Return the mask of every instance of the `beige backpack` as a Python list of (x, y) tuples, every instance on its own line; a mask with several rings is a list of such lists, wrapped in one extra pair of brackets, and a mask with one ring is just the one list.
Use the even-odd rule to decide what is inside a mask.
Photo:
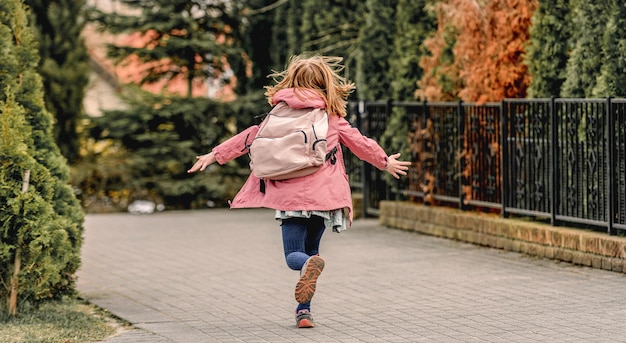
[(249, 147), (250, 167), (253, 174), (260, 179), (281, 180), (309, 175), (319, 170), (329, 158), (334, 165), (335, 159), (336, 146), (328, 155), (326, 137), (328, 130), (328, 115), (325, 109), (316, 108), (292, 109), (285, 102), (280, 102), (270, 111), (260, 125), (259, 131)]

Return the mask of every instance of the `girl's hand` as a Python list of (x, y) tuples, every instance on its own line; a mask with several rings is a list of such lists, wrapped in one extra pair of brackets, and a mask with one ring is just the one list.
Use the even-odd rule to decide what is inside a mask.
[(387, 166), (385, 170), (397, 179), (399, 179), (401, 175), (407, 175), (406, 171), (407, 171), (411, 163), (407, 161), (400, 161), (396, 159), (402, 154), (398, 153), (388, 157), (388, 162)]
[(216, 161), (215, 157), (212, 151), (209, 153), (204, 155), (198, 156), (196, 156), (197, 162), (196, 160), (195, 164), (186, 172), (191, 173), (198, 171), (203, 171), (210, 165)]

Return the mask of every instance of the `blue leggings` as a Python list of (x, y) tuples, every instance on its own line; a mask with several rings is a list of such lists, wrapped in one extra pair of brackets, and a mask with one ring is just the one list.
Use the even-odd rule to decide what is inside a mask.
[[(325, 229), (324, 219), (317, 216), (313, 216), (310, 218), (291, 218), (282, 220), (282, 233), (284, 252), (285, 257), (288, 267), (294, 270), (301, 270), (304, 264), (310, 256), (319, 254), (319, 247), (321, 239)], [(295, 312), (305, 309), (310, 310), (310, 302), (305, 304), (299, 304)]]
[(325, 229), (324, 219), (317, 216), (313, 216), (310, 218), (291, 218), (282, 220), (282, 233), (284, 252), (285, 257), (288, 267), (294, 270), (301, 270), (307, 259), (311, 256), (319, 254), (319, 247), (321, 239)]

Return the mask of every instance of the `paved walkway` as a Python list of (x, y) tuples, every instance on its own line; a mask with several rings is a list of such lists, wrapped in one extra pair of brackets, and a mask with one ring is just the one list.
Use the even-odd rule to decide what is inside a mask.
[(149, 215), (107, 214), (87, 216), (82, 268), (79, 272), (78, 289), (85, 298), (134, 324), (135, 329), (107, 339), (106, 343), (219, 342), (626, 342), (626, 277), (622, 274), (526, 257), (522, 255), (381, 227), (375, 219), (358, 219), (351, 230), (340, 234), (326, 232), (321, 251), (327, 265), (318, 282), (318, 291), (313, 299), (313, 313), (318, 325), (315, 329), (296, 329), (293, 314), (296, 305), (292, 292), (299, 274), (288, 269), (283, 259), (280, 231), (269, 210), (217, 210), (167, 212)]

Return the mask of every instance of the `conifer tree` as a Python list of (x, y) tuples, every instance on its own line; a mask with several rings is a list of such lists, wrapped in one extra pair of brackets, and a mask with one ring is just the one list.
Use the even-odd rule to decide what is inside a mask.
[[(301, 37), (301, 44), (296, 50), (298, 54), (305, 52), (314, 52), (326, 55), (340, 56), (344, 58), (345, 72), (344, 76), (354, 82), (356, 71), (356, 55), (358, 51), (358, 40), (359, 28), (364, 24), (365, 14), (365, 4), (360, 0), (302, 0), (302, 23), (298, 33)], [(360, 87), (357, 85), (357, 95)]]
[[(422, 78), (423, 71), (419, 65), (420, 59), (428, 53), (423, 42), (436, 31), (436, 19), (431, 11), (427, 8), (428, 0), (399, 0), (397, 5), (395, 22), (396, 28), (394, 37), (393, 50), (389, 60), (389, 68), (391, 93), (393, 101), (409, 101), (414, 100), (414, 94), (417, 86), (415, 81)], [(386, 129), (381, 139), (382, 146), (391, 151), (398, 151), (408, 158), (408, 119), (405, 111), (395, 107)]]
[[(536, 7), (536, 0), (511, 1), (499, 0), (480, 2), (469, 0), (445, 0), (438, 4), (439, 24), (437, 40), (428, 43), (433, 52), (433, 57), (424, 60), (424, 66), (427, 71), (417, 94), (428, 99), (449, 100), (457, 94), (462, 100), (482, 103), (490, 101), (498, 101), (506, 97), (525, 97), (529, 81), (526, 65), (523, 63), (524, 45), (528, 38), (528, 29), (530, 25), (530, 19)], [(449, 61), (450, 55), (449, 50), (452, 45), (452, 62)], [(457, 71), (460, 82), (456, 78)]]
[(478, 21), (479, 26), (473, 27), (471, 15), (463, 13), (463, 20), (458, 22), (462, 25), (459, 29), (460, 35), (455, 52), (462, 71), (460, 75), (464, 79), (465, 87), (458, 93), (462, 100), (480, 102), (499, 101), (505, 98), (524, 98), (530, 79), (527, 72), (527, 66), (523, 63), (524, 45), (528, 41), (530, 22), (536, 6), (536, 0), (524, 0), (512, 2), (504, 0), (492, 0), (483, 8), (477, 8), (477, 12), (473, 14), (482, 19)]
[(592, 93), (594, 97), (626, 97), (626, 56), (626, 3), (619, 0), (608, 1), (608, 13), (609, 17), (603, 39), (603, 58), (597, 83)]
[(301, 0), (289, 0), (277, 8), (274, 16), (272, 34), (272, 42), (270, 48), (270, 52), (272, 63), (270, 67), (273, 70), (281, 70), (285, 67), (290, 56), (301, 53), (302, 37), (300, 33), (300, 29), (302, 25), (303, 15), (303, 5)]
[[(258, 102), (254, 115), (234, 112), (225, 105), (210, 100), (203, 94), (194, 95), (191, 91), (195, 82), (205, 82), (207, 78), (223, 72), (223, 60), (235, 68), (235, 75), (246, 75), (250, 62), (240, 49), (243, 42), (252, 43), (249, 39), (244, 40), (241, 35), (248, 32), (241, 27), (246, 12), (263, 5), (264, 1), (249, 1), (256, 7), (242, 7), (245, 2), (190, 0), (120, 0), (122, 4), (136, 12), (105, 13), (94, 9), (89, 17), (101, 25), (102, 30), (114, 34), (124, 34), (136, 39), (132, 46), (119, 44), (111, 47), (109, 56), (119, 63), (137, 62), (147, 66), (137, 84), (167, 84), (167, 81), (185, 79), (187, 86), (186, 98), (167, 91), (167, 85), (160, 94), (148, 94), (129, 85), (124, 86), (129, 109), (106, 112), (103, 117), (94, 119), (91, 131), (96, 138), (109, 141), (120, 153), (127, 174), (107, 173), (108, 190), (131, 191), (130, 199), (145, 199), (164, 203), (167, 208), (188, 208), (200, 206), (196, 200), (203, 197), (223, 201), (232, 196), (231, 191), (242, 183), (238, 161), (226, 168), (220, 168), (209, 180), (201, 176), (190, 178), (186, 171), (196, 155), (203, 154), (226, 137), (231, 136), (242, 123), (236, 117), (241, 116), (244, 123), (251, 123), (253, 116), (264, 112)], [(86, 175), (78, 179), (81, 184), (90, 184), (93, 177)], [(249, 50), (260, 56), (267, 55), (256, 46)], [(244, 93), (251, 85), (238, 79)]]
[(384, 0), (366, 0), (366, 19), (364, 24), (359, 31), (359, 52), (357, 56), (357, 72), (355, 76), (355, 81), (358, 91), (359, 99), (366, 100), (388, 99), (392, 96), (391, 91), (390, 56), (393, 51), (393, 40), (396, 33), (395, 19), (395, 13), (397, 0), (392, 1)]
[[(284, 42), (277, 39), (276, 43), (281, 45), (277, 46), (273, 45), (274, 36), (273, 31), (276, 27), (274, 24), (275, 12), (285, 5), (275, 0), (246, 0), (249, 9), (243, 11), (247, 19), (247, 25), (242, 26), (241, 40), (242, 47), (245, 47), (246, 55), (251, 65), (251, 75), (238, 78), (246, 81), (246, 85), (240, 85), (238, 94), (243, 94), (262, 91), (267, 82), (267, 76), (272, 72), (272, 52), (283, 47)], [(243, 72), (246, 72), (247, 68), (237, 68)]]
[(80, 264), (80, 248), (82, 240), (82, 211), (67, 182), (69, 170), (52, 136), (52, 116), (45, 110), (43, 102), (42, 82), (36, 71), (38, 63), (37, 45), (32, 27), (28, 26), (28, 13), (20, 0), (7, 0), (0, 3), (0, 48), (4, 52), (0, 62), (0, 119), (0, 234), (2, 238), (0, 242), (0, 297), (5, 299), (11, 314), (15, 314), (16, 304), (38, 301), (74, 292), (74, 275)]
[(574, 14), (572, 18), (572, 30), (570, 35), (576, 39), (573, 43), (573, 48), (568, 59), (566, 69), (566, 78), (563, 84), (561, 92), (562, 97), (580, 98), (593, 96), (593, 90), (596, 86), (597, 80), (603, 59), (603, 53), (601, 39), (604, 35), (608, 14), (604, 11), (605, 5), (603, 2), (591, 2), (584, 0), (571, 0), (570, 5)]
[(528, 97), (533, 98), (558, 97), (565, 78), (565, 72), (568, 56), (568, 43), (571, 37), (569, 25), (571, 13), (568, 0), (540, 0), (539, 5), (533, 16), (530, 31), (530, 39), (527, 44), (525, 62), (528, 67), (531, 81), (528, 91)]
[(71, 162), (76, 161), (79, 156), (79, 132), (80, 120), (83, 114), (82, 104), (89, 78), (88, 54), (83, 40), (81, 36), (85, 23), (82, 13), (86, 0), (25, 0), (34, 15), (38, 34), (39, 50), (41, 58), (38, 70), (43, 79), (46, 108), (55, 118), (54, 131), (55, 140), (63, 155)]
[(238, 39), (240, 31), (239, 3), (225, 0), (214, 1), (192, 0), (119, 0), (129, 11), (125, 13), (109, 13), (93, 8), (90, 12), (90, 19), (99, 24), (101, 29), (115, 35), (127, 34), (132, 36), (132, 40), (125, 44), (110, 45), (109, 56), (115, 63), (123, 65), (133, 63), (146, 66), (137, 81), (138, 85), (153, 84), (176, 79), (186, 80), (187, 88), (187, 96), (192, 97), (193, 82), (203, 82), (214, 73), (220, 73), (223, 68), (223, 57), (238, 59), (241, 52)]
[(391, 75), (391, 85), (392, 99), (400, 101), (409, 101), (415, 99), (414, 94), (416, 87), (416, 80), (422, 79), (423, 71), (419, 64), (420, 59), (429, 52), (424, 45), (424, 41), (429, 37), (433, 35), (437, 27), (436, 18), (434, 12), (430, 7), (431, 0), (398, 0), (396, 11), (395, 22), (396, 27), (393, 39), (393, 51), (390, 57), (389, 64), (389, 71)]

